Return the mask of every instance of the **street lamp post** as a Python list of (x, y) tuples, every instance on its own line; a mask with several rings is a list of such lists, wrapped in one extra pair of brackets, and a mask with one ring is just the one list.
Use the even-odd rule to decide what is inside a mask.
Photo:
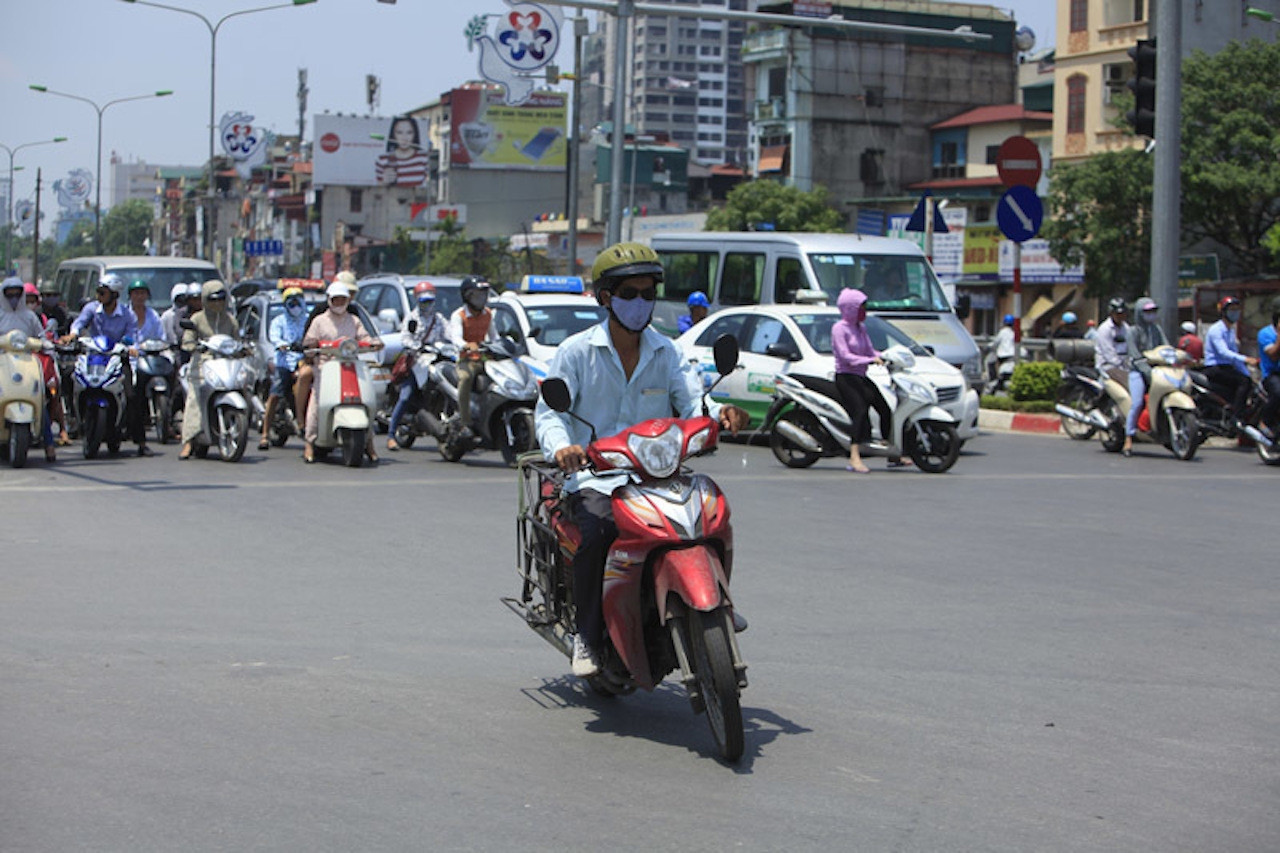
[(13, 239), (13, 233), (15, 229), (14, 216), (14, 200), (15, 196), (14, 181), (14, 159), (17, 152), (22, 149), (39, 145), (66, 142), (68, 137), (59, 136), (52, 139), (25, 143), (12, 147), (0, 143), (0, 149), (4, 150), (8, 155), (9, 164), (8, 169), (8, 212), (7, 221), (8, 229), (6, 255), (6, 273), (13, 269), (12, 251)]
[(38, 92), (60, 96), (86, 103), (93, 107), (97, 114), (97, 152), (95, 186), (95, 230), (94, 234), (95, 252), (101, 255), (102, 249), (100, 235), (101, 213), (101, 176), (102, 138), (103, 113), (111, 106), (124, 102), (169, 96), (173, 94), (172, 90), (161, 90), (148, 94), (116, 99), (101, 105), (90, 99), (81, 96), (49, 89), (45, 86), (32, 84), (29, 88)]
[(214, 149), (217, 126), (215, 116), (216, 94), (216, 48), (218, 31), (223, 23), (234, 17), (272, 10), (312, 4), (317, 0), (291, 0), (291, 2), (237, 11), (223, 16), (215, 22), (195, 11), (174, 6), (142, 0), (122, 0), (132, 4), (164, 9), (193, 16), (201, 20), (208, 29), (211, 39), (210, 81), (209, 122), (208, 183), (209, 215), (206, 225), (208, 232), (208, 258), (213, 261), (215, 238), (213, 226), (214, 168)]

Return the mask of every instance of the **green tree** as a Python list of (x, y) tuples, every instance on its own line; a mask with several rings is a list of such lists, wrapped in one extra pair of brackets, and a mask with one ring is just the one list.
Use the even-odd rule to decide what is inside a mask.
[(1243, 273), (1261, 273), (1272, 261), (1273, 251), (1263, 244), (1263, 238), (1280, 220), (1280, 45), (1253, 40), (1245, 44), (1233, 42), (1213, 56), (1197, 51), (1183, 63), (1182, 118), (1182, 219), (1185, 244), (1207, 239), (1222, 245)]
[(740, 184), (729, 192), (724, 207), (710, 211), (707, 216), (705, 231), (747, 231), (766, 223), (779, 231), (832, 232), (843, 230), (844, 218), (840, 212), (829, 205), (827, 189), (820, 186), (810, 191), (804, 191), (769, 180), (757, 180)]
[(102, 219), (101, 230), (103, 253), (109, 255), (144, 255), (147, 250), (145, 243), (150, 236), (153, 219), (153, 205), (144, 199), (128, 199), (110, 210)]
[(1099, 297), (1118, 295), (1131, 299), (1145, 291), (1149, 282), (1152, 184), (1152, 160), (1141, 150), (1133, 149), (1099, 154), (1077, 164), (1055, 166), (1051, 171), (1047, 216), (1042, 234), (1050, 243), (1050, 251), (1055, 260), (1065, 265), (1084, 263), (1086, 294)]

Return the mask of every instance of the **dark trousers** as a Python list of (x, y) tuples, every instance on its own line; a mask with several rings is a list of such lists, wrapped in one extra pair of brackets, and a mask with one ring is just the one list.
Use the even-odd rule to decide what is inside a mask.
[(888, 439), (891, 435), (891, 410), (874, 382), (864, 375), (845, 373), (837, 373), (835, 379), (836, 388), (841, 402), (850, 418), (852, 430), (851, 435), (853, 442), (860, 444), (869, 441), (871, 437), (869, 414), (870, 407), (874, 407), (880, 419), (882, 437)]
[(1277, 415), (1280, 415), (1280, 372), (1273, 372), (1264, 380), (1263, 385), (1267, 395), (1267, 401), (1260, 412), (1262, 423), (1274, 429), (1277, 425)]
[(573, 559), (574, 584), (573, 593), (576, 612), (576, 625), (578, 634), (588, 646), (596, 650), (601, 646), (604, 633), (602, 597), (603, 574), (608, 551), (617, 534), (617, 528), (614, 520), (611, 497), (591, 489), (585, 489), (572, 495), (571, 514), (581, 533), (581, 543)]
[(1205, 375), (1217, 392), (1233, 405), (1234, 413), (1238, 418), (1243, 409), (1250, 389), (1251, 380), (1233, 367), (1226, 365), (1215, 365), (1204, 368)]

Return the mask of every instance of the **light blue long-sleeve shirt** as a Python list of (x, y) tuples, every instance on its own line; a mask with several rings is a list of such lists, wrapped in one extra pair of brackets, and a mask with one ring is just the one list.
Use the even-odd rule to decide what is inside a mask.
[[(599, 437), (611, 436), (642, 421), (676, 415), (685, 418), (701, 415), (702, 385), (694, 365), (683, 356), (672, 340), (648, 327), (641, 335), (639, 360), (629, 380), (612, 342), (606, 320), (568, 338), (557, 350), (548, 370), (548, 377), (562, 378), (570, 389), (571, 411), (594, 426)], [(540, 399), (536, 411), (536, 434), (545, 458), (552, 462), (557, 451), (576, 444), (586, 448), (592, 436), (588, 426), (555, 411)], [(628, 473), (597, 476), (588, 471), (579, 471), (570, 477), (565, 486), (570, 492), (586, 488), (608, 494), (628, 481)], [(711, 417), (718, 417), (721, 406), (714, 402), (709, 405)]]
[(146, 306), (144, 318), (140, 327), (136, 324), (136, 311), (135, 315), (135, 324), (130, 332), (135, 344), (150, 340), (168, 340), (159, 316), (152, 308)]
[(90, 301), (83, 309), (71, 327), (71, 332), (78, 335), (84, 332), (93, 337), (103, 335), (114, 344), (122, 341), (124, 337), (132, 335), (137, 327), (137, 321), (132, 309), (121, 302), (117, 302), (115, 310), (109, 313), (104, 310), (101, 301)]
[(1233, 328), (1222, 319), (1211, 325), (1206, 335), (1203, 362), (1205, 366), (1228, 365), (1245, 375), (1249, 375), (1245, 356), (1239, 352), (1238, 342)]
[[(305, 311), (298, 317), (292, 317), (287, 309), (272, 319), (268, 329), (268, 340), (274, 347), (289, 346), (302, 341), (305, 331), (307, 316)], [(276, 349), (274, 360), (276, 368), (292, 372), (296, 370), (304, 354), (295, 351)]]

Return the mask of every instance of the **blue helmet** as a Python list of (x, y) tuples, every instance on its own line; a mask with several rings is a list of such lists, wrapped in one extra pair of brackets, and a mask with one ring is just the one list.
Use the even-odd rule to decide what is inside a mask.
[(701, 291), (695, 291), (687, 298), (687, 303), (688, 307), (709, 307), (709, 301), (706, 295)]
[(1006, 314), (1003, 318), (1003, 324), (1011, 326), (1014, 322), (1014, 316), (1011, 314)]
[(1063, 314), (1061, 319), (1063, 324), (1071, 324), (1077, 322), (1077, 316), (1074, 312), (1068, 311)]

